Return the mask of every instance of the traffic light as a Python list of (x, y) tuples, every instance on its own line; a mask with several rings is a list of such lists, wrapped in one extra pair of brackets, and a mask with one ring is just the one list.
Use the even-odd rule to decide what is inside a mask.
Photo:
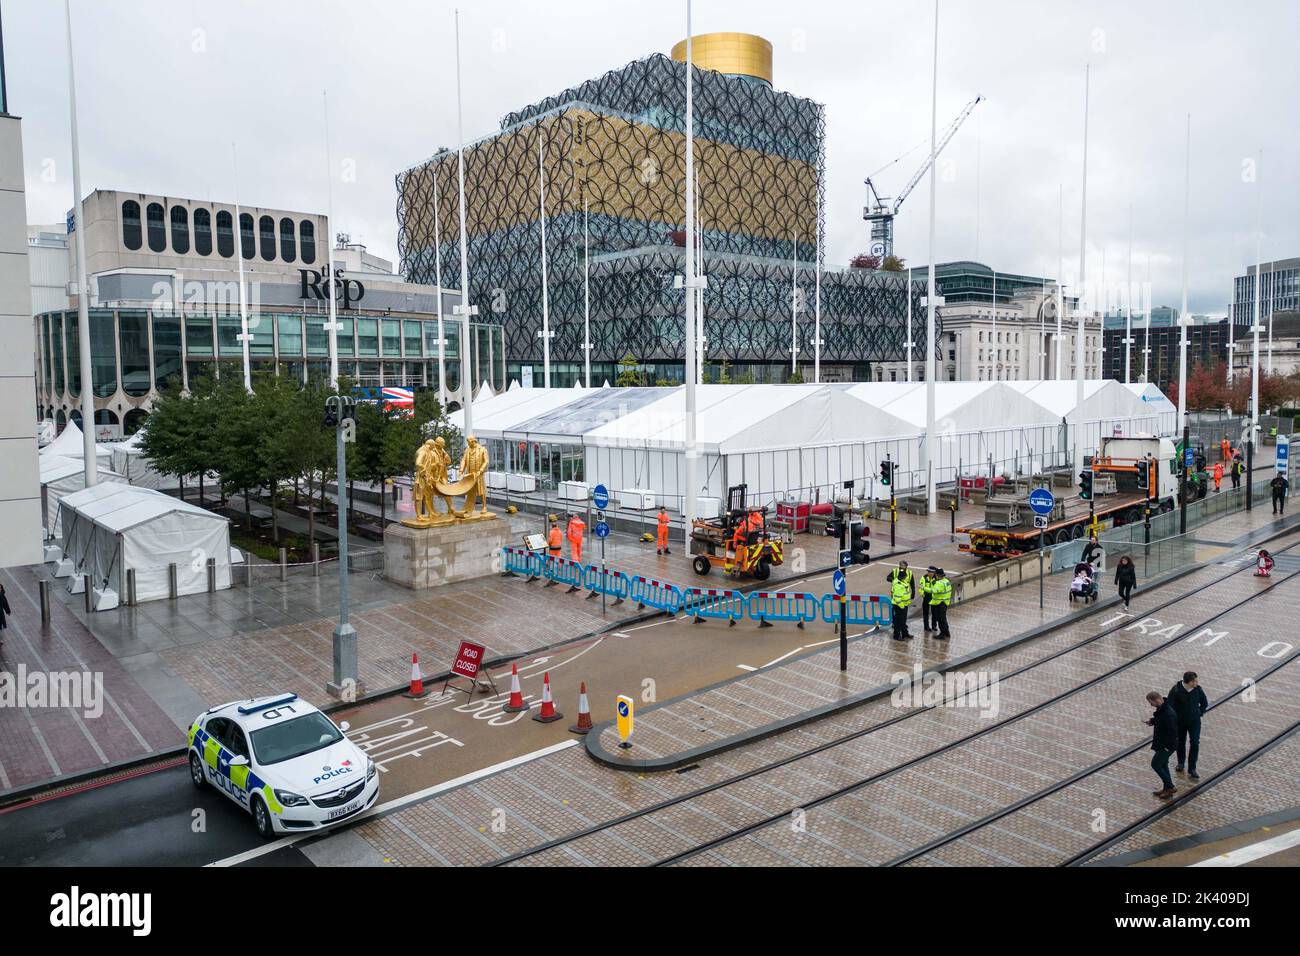
[(1093, 473), (1090, 469), (1080, 472), (1080, 493), (1079, 497), (1084, 500), (1091, 500), (1093, 496)]
[(887, 461), (882, 461), (879, 466), (880, 470), (880, 480), (883, 485), (887, 486), (891, 484), (893, 467), (891, 462)]
[(870, 528), (864, 523), (850, 524), (849, 547), (852, 563), (866, 565), (870, 562), (869, 549), (869, 542)]

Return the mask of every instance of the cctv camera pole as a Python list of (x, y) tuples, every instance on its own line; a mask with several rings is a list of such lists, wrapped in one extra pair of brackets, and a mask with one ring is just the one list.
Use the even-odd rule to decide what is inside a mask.
[(326, 690), (332, 696), (346, 700), (354, 700), (360, 689), (357, 670), (357, 651), (356, 632), (349, 622), (348, 583), (349, 566), (347, 517), (348, 511), (345, 430), (353, 425), (352, 414), (356, 404), (352, 399), (335, 395), (327, 398), (327, 425), (331, 416), (335, 418), (336, 438), (336, 475), (338, 511), (339, 577), (339, 623), (332, 633), (333, 678)]
[(79, 360), (81, 384), (80, 401), (82, 418), (85, 485), (89, 487), (97, 483), (98, 471), (95, 444), (95, 430), (90, 331), (89, 327), (88, 302), (89, 295), (85, 249), (87, 237), (82, 195), (76, 100), (76, 90), (69, 0), (64, 0), (70, 107), (70, 122), (75, 212), (74, 227), (79, 233), (74, 239), (77, 269)]

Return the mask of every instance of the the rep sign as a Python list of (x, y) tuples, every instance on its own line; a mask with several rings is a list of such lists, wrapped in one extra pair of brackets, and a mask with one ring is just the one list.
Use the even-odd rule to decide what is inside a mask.
[(344, 278), (344, 270), (335, 268), (333, 280), (329, 278), (328, 267), (323, 267), (319, 270), (309, 269), (300, 269), (300, 299), (306, 300), (314, 298), (319, 301), (327, 301), (328, 290), (332, 287), (334, 297), (344, 310), (348, 309), (363, 299), (365, 294), (365, 287), (359, 280)]

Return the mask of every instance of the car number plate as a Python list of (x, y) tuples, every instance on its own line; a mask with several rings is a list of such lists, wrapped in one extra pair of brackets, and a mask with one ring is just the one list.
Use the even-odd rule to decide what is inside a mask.
[(326, 820), (332, 820), (346, 815), (358, 809), (361, 804), (360, 799), (344, 806), (330, 811), (326, 816)]

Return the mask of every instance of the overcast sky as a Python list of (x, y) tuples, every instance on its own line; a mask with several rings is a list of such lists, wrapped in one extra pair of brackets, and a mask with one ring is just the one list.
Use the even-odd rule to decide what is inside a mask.
[[(1182, 272), (1185, 123), (1192, 114), (1189, 300), (1193, 312), (1225, 313), (1232, 280), (1255, 257), (1256, 191), (1245, 166), (1262, 147), (1263, 259), (1300, 256), (1300, 58), (1300, 4), (1290, 0), (1244, 0), (1230, 5), (1186, 0), (943, 0), (940, 16), (938, 107), (940, 133), (974, 94), (987, 96), (939, 159), (936, 259), (977, 258), (1004, 271), (1057, 275), (1059, 187), (1064, 186), (1064, 275), (1078, 275), (1085, 63), (1092, 63), (1087, 220), (1089, 276), (1121, 283), (1127, 266), (1130, 206), (1135, 281), (1144, 281), (1149, 258), (1154, 302), (1178, 305)], [(336, 226), (383, 256), (396, 258), (395, 173), (456, 140), (453, 4), (430, 0), (72, 0), (84, 186), (232, 201), (231, 141), (239, 144), (240, 198), (244, 203), (323, 213), (326, 201), (322, 92), (329, 93)], [(696, 0), (695, 33), (734, 30), (760, 34), (773, 42), (775, 86), (826, 104), (828, 120), (827, 263), (839, 265), (867, 247), (863, 178), (924, 141), (925, 145), (878, 176), (881, 191), (894, 195), (925, 158), (930, 126), (932, 3), (865, 0)], [(617, 0), (475, 0), (462, 10), (466, 138), (489, 134), (504, 113), (653, 52), (666, 52), (685, 32), (684, 3)], [(32, 223), (61, 222), (72, 198), (62, 3), (57, 0), (1, 0), (10, 110), (23, 117), (28, 216)], [(920, 183), (897, 220), (897, 252), (916, 266), (928, 261), (928, 182)]]

